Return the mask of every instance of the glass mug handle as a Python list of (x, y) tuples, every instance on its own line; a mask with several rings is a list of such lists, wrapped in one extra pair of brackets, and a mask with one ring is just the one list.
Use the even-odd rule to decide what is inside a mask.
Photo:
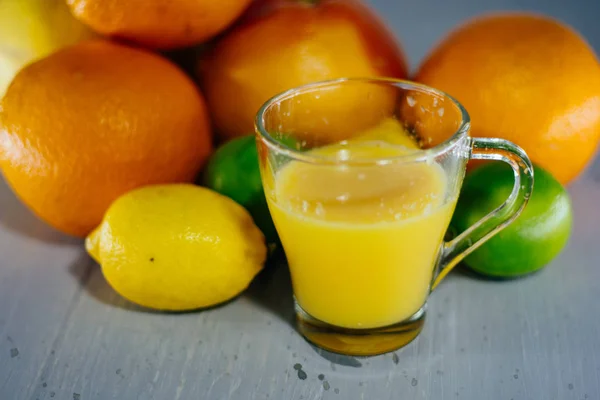
[(507, 200), (501, 205), (453, 239), (448, 242), (444, 242), (432, 285), (431, 290), (434, 290), (447, 274), (461, 261), (485, 242), (508, 225), (518, 217), (528, 202), (533, 190), (534, 178), (533, 166), (526, 153), (517, 145), (507, 140), (496, 138), (471, 138), (472, 149), (470, 159), (483, 160), (493, 160), (506, 162), (512, 167), (514, 174), (514, 186)]

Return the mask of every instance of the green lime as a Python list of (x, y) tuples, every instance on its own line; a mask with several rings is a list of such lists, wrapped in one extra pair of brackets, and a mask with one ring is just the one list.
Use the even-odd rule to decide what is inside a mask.
[(203, 184), (208, 187), (232, 199), (243, 206), (249, 211), (258, 227), (261, 229), (269, 243), (277, 243), (278, 237), (267, 204), (262, 185), (259, 167), (258, 154), (254, 135), (250, 135), (231, 140), (221, 145), (210, 158), (203, 175)]
[[(464, 264), (479, 273), (488, 276), (502, 278), (513, 278), (525, 275), (541, 269), (557, 256), (568, 242), (572, 225), (572, 212), (571, 203), (568, 193), (550, 173), (538, 166), (534, 166), (534, 188), (531, 198), (522, 213), (514, 222), (487, 241), (464, 260)], [(461, 232), (474, 224), (506, 200), (510, 194), (514, 183), (513, 170), (505, 163), (493, 162), (478, 167), (466, 176), (451, 225), (456, 232)]]

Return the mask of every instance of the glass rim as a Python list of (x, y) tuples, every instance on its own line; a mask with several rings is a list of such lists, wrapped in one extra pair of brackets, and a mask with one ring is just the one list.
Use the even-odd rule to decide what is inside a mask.
[[(470, 125), (470, 117), (467, 111), (459, 101), (445, 92), (417, 82), (399, 79), (382, 77), (345, 77), (313, 82), (292, 88), (275, 95), (268, 100), (259, 108), (254, 121), (255, 131), (259, 138), (263, 142), (273, 151), (299, 161), (315, 164), (348, 165), (382, 165), (399, 162), (417, 162), (428, 161), (446, 152), (450, 149), (468, 133)], [(344, 82), (360, 82), (391, 85), (407, 90), (419, 90), (431, 95), (435, 94), (448, 99), (460, 112), (461, 120), (458, 129), (444, 141), (430, 148), (402, 155), (362, 159), (342, 160), (334, 156), (318, 154), (309, 154), (289, 146), (275, 139), (265, 127), (265, 113), (274, 105), (302, 93), (306, 93)]]

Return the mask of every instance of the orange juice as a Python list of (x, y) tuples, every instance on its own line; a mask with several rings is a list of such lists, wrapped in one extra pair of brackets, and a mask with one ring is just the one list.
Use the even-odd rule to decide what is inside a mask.
[[(429, 291), (434, 266), (455, 205), (456, 198), (448, 198), (447, 177), (442, 167), (433, 161), (416, 163), (393, 163), (386, 165), (319, 165), (295, 161), (291, 161), (278, 171), (274, 179), (264, 185), (270, 210), (288, 259), (296, 299), (301, 307), (313, 317), (336, 326), (359, 329), (381, 327), (401, 322), (417, 312), (424, 303)], [(309, 151), (314, 154), (334, 156), (341, 160), (389, 157), (420, 150), (388, 142), (364, 139), (345, 142)]]

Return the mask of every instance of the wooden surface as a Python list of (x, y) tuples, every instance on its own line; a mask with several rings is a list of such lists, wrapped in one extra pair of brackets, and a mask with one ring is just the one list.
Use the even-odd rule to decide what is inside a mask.
[[(0, 400), (205, 399), (294, 399), (379, 399), (456, 399), (541, 400), (600, 399), (600, 173), (600, 159), (579, 180), (570, 186), (575, 212), (574, 234), (568, 247), (546, 270), (525, 279), (506, 282), (484, 281), (455, 270), (431, 297), (427, 325), (419, 338), (405, 349), (389, 355), (361, 359), (331, 355), (311, 347), (293, 330), (290, 281), (284, 266), (264, 273), (244, 295), (225, 306), (205, 312), (177, 315), (146, 313), (124, 301), (107, 286), (98, 267), (86, 255), (80, 242), (60, 235), (35, 219), (16, 199), (0, 179)], [(402, 38), (413, 65), (442, 34), (459, 20), (486, 9), (521, 8), (541, 10), (564, 19), (582, 31), (596, 48), (600, 48), (600, 2), (528, 1), (436, 1), (410, 2), (372, 1)], [(427, 28), (420, 20), (434, 25)]]

